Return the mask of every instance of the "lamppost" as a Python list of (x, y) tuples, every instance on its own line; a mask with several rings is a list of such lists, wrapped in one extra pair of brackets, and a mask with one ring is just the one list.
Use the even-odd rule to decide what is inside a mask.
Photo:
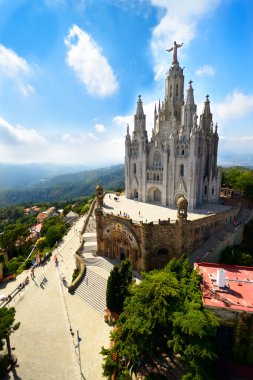
[(79, 330), (77, 330), (77, 340), (75, 346), (75, 348), (78, 348), (79, 363), (80, 369), (81, 378), (85, 379), (84, 378), (82, 371), (81, 358), (80, 349), (80, 345), (81, 339), (79, 335)]

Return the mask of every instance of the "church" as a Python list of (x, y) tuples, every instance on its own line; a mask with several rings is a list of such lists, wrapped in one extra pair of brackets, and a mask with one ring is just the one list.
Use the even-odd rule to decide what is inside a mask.
[(134, 129), (131, 137), (128, 126), (125, 142), (125, 194), (121, 195), (105, 192), (101, 186), (96, 187), (97, 203), (95, 211), (97, 238), (97, 254), (118, 260), (128, 259), (136, 271), (145, 271), (162, 268), (174, 257), (179, 257), (184, 253), (190, 257), (211, 237), (230, 223), (239, 213), (240, 207), (231, 208), (219, 204), (220, 180), (220, 173), (217, 167), (218, 136), (216, 123), (214, 126), (208, 94), (206, 98), (202, 114), (198, 117), (191, 80), (184, 98), (184, 75), (177, 58), (177, 50), (182, 46), (174, 42), (174, 46), (168, 51), (173, 51), (173, 60), (165, 79), (165, 99), (154, 108), (154, 125), (151, 138), (149, 141), (146, 126), (146, 118), (141, 97), (138, 98), (136, 112), (134, 116)]
[(190, 80), (185, 99), (184, 92), (184, 75), (177, 58), (177, 49), (182, 46), (174, 42), (174, 46), (169, 51), (173, 50), (173, 60), (165, 79), (165, 94), (164, 101), (154, 108), (154, 124), (151, 139), (148, 139), (146, 127), (146, 119), (140, 94), (137, 104), (136, 113), (134, 117), (134, 130), (131, 137), (128, 126), (125, 142), (125, 175), (126, 197), (130, 199), (135, 199), (142, 202), (156, 203), (168, 207), (175, 207), (180, 196), (184, 196), (187, 200), (189, 209), (193, 210), (205, 203), (218, 203), (220, 188), (220, 175), (217, 165), (218, 142), (217, 123), (214, 126), (208, 94), (206, 98), (202, 114), (198, 118), (196, 105), (194, 101), (194, 91)]

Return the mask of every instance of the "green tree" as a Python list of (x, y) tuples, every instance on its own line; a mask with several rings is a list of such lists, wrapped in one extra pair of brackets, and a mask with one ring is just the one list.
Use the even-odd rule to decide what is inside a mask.
[(127, 371), (124, 362), (128, 362), (130, 366), (135, 364), (140, 359), (148, 356), (152, 358), (159, 354), (160, 350), (167, 350), (168, 355), (180, 354), (186, 367), (185, 379), (207, 379), (203, 375), (203, 369), (206, 362), (206, 369), (216, 357), (214, 347), (216, 328), (218, 320), (211, 312), (203, 307), (202, 300), (202, 293), (200, 289), (200, 276), (192, 270), (187, 259), (172, 259), (169, 264), (161, 271), (155, 270), (144, 274), (141, 283), (130, 286), (130, 295), (126, 298), (123, 310), (116, 324), (116, 329), (110, 334), (114, 346), (108, 350), (103, 348), (101, 352), (104, 357), (103, 371), (105, 376), (109, 376), (115, 371), (122, 377)]
[(5, 248), (10, 256), (13, 256), (17, 249), (16, 248), (17, 244), (20, 245), (24, 244), (26, 239), (29, 234), (29, 231), (26, 225), (16, 224), (11, 224), (7, 226), (6, 226), (1, 240), (2, 247)]
[(64, 234), (66, 230), (65, 226), (59, 225), (56, 225), (54, 226), (49, 227), (45, 236), (46, 245), (50, 247), (53, 247), (56, 242), (60, 240)]
[(120, 267), (116, 266), (111, 270), (108, 280), (107, 284), (106, 299), (106, 304), (108, 309), (117, 313), (119, 313), (120, 309), (121, 301), (120, 302), (121, 296), (121, 278), (119, 268)]
[(133, 279), (132, 271), (132, 267), (129, 261), (127, 259), (121, 263), (121, 267), (115, 266), (111, 272), (108, 279), (106, 296), (106, 300), (107, 308), (114, 312), (121, 313), (123, 309), (123, 305), (126, 298), (128, 294), (128, 288), (131, 283)]
[(11, 308), (2, 307), (1, 309), (0, 307), (0, 350), (2, 350), (4, 346), (4, 339), (6, 342), (8, 354), (10, 364), (13, 360), (11, 353), (10, 336), (11, 334), (19, 328), (20, 324), (20, 322), (14, 324), (15, 320), (15, 312), (16, 314), (15, 308), (11, 307)]

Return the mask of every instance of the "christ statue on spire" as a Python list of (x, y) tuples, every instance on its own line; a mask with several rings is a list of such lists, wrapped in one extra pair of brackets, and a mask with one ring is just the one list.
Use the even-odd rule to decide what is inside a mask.
[(172, 64), (178, 64), (177, 55), (177, 49), (181, 47), (182, 47), (183, 43), (181, 44), (177, 44), (175, 40), (174, 43), (173, 47), (170, 47), (172, 48), (165, 50), (169, 52), (173, 51), (173, 60)]

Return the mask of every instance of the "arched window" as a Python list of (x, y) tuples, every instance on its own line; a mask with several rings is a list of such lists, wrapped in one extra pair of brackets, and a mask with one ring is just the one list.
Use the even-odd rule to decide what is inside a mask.
[(182, 163), (180, 166), (180, 176), (182, 176), (183, 178), (184, 174), (184, 166)]
[(178, 83), (176, 86), (176, 98), (178, 98)]
[(149, 180), (149, 173), (147, 173), (147, 180)]
[(172, 85), (170, 85), (170, 98), (172, 98)]
[(157, 174), (157, 178), (156, 178), (158, 182), (159, 180), (159, 174)]
[(159, 151), (155, 151), (153, 157), (153, 166), (156, 167), (161, 167), (161, 156)]
[(133, 166), (133, 171), (135, 175), (136, 173), (136, 163), (134, 163)]
[(204, 194), (207, 194), (207, 186), (205, 186), (204, 189)]
[(185, 152), (183, 148), (181, 152), (181, 153), (183, 157)]

